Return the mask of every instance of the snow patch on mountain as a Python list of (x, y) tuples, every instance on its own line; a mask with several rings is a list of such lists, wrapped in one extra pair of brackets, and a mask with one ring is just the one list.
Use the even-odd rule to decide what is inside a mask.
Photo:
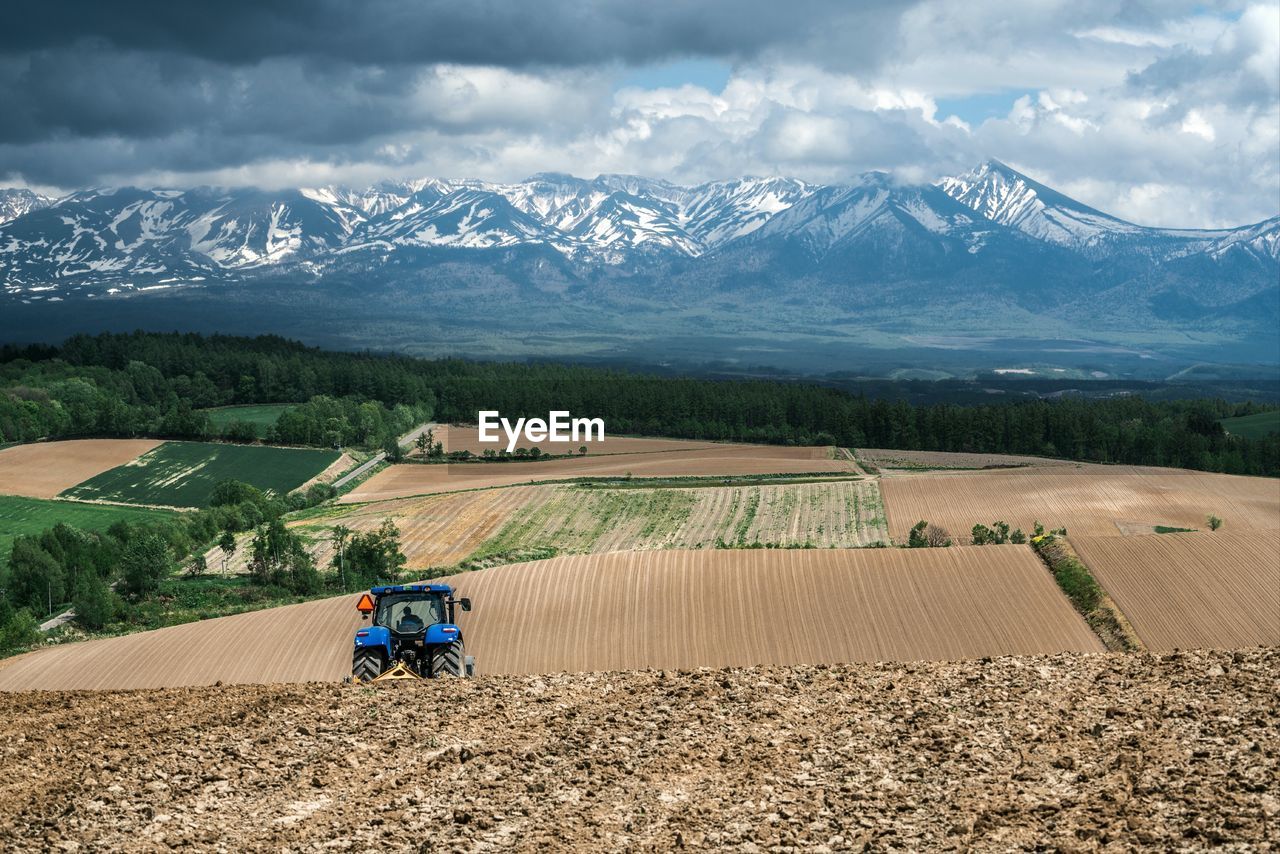
[(0, 190), (0, 226), (28, 213), (48, 207), (55, 203), (55, 199), (38, 194), (28, 189), (6, 188)]
[(52, 201), (23, 190), (0, 191), (0, 212), (23, 210), (0, 226), (0, 282), (9, 293), (73, 281), (88, 288), (145, 284), (141, 279), (163, 272), (174, 285), (292, 266), (309, 277), (320, 277), (337, 259), (372, 250), (360, 263), (381, 264), (413, 249), (478, 252), (530, 245), (557, 251), (572, 265), (622, 265), (719, 256), (741, 246), (749, 253), (785, 248), (813, 262), (868, 265), (897, 252), (938, 264), (950, 258), (1033, 250), (1037, 244), (1073, 252), (1093, 263), (1115, 251), (1156, 265), (1179, 259), (1218, 264), (1274, 265), (1280, 257), (1280, 217), (1241, 228), (1206, 231), (1143, 228), (1087, 207), (993, 160), (970, 172), (929, 185), (904, 185), (883, 173), (867, 173), (845, 184), (820, 186), (784, 177), (750, 177), (687, 187), (637, 176), (602, 175), (590, 180), (549, 172), (515, 183), (431, 179), (385, 182), (363, 189), (327, 186), (277, 191), (246, 189), (89, 189)]
[(990, 161), (961, 176), (944, 178), (937, 185), (950, 196), (973, 210), (985, 219), (1020, 230), (1038, 239), (1065, 246), (1082, 247), (1110, 237), (1140, 233), (1141, 227), (1108, 215), (1073, 200), (1037, 182), (997, 161)]

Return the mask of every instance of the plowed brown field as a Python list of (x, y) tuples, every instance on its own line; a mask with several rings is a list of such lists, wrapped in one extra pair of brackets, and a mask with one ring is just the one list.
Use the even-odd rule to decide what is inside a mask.
[(826, 447), (738, 446), (716, 446), (697, 450), (605, 455), (539, 462), (432, 464), (391, 465), (340, 499), (342, 503), (366, 502), (434, 493), (585, 477), (662, 477), (806, 473), (856, 474), (856, 469), (850, 461), (833, 458), (834, 449)]
[[(712, 548), (725, 543), (850, 548), (888, 542), (883, 509), (877, 482), (869, 479), (812, 483), (670, 489), (620, 489), (546, 485), (460, 492), (355, 505), (327, 515), (294, 523), (312, 542), (310, 550), (320, 566), (328, 566), (334, 552), (329, 532), (337, 524), (359, 531), (375, 530), (385, 519), (392, 519), (401, 533), (401, 547), (412, 569), (453, 564), (474, 555), (484, 557), (550, 547), (560, 554), (674, 548)], [(246, 573), (250, 534), (240, 535), (238, 547), (225, 567), (227, 573)], [(217, 572), (223, 571), (223, 552), (215, 545), (206, 552), (207, 564)]]
[(87, 439), (17, 445), (0, 451), (0, 493), (40, 498), (53, 498), (63, 491), (108, 470), (129, 462), (159, 445), (161, 441), (148, 439)]
[(1280, 646), (1280, 532), (1229, 533), (1222, 531), (1215, 533), (1183, 533), (1124, 538), (1114, 537), (1070, 537), (1072, 546), (1129, 619), (1142, 642), (1151, 650), (1242, 647), (1257, 645)]
[[(544, 441), (533, 444), (521, 438), (517, 446), (528, 448), (538, 447), (542, 452), (552, 454), (578, 453), (581, 446), (589, 447), (588, 454), (648, 453), (716, 448), (745, 447), (739, 444), (727, 444), (693, 440), (641, 437), (623, 437), (606, 435), (604, 439), (596, 441), (558, 442)], [(505, 449), (507, 442), (505, 433), (500, 429), (495, 433), (502, 438), (500, 443), (483, 443), (479, 441), (478, 426), (447, 425), (436, 428), (434, 434), (435, 440), (442, 443), (445, 450), (449, 452), (467, 450), (477, 455), (483, 455), (484, 451)]]
[[(538, 499), (540, 491), (551, 487), (521, 487), (444, 494), (379, 502), (342, 508), (343, 513), (301, 520), (290, 524), (310, 540), (309, 551), (322, 569), (328, 567), (335, 551), (331, 537), (332, 527), (341, 525), (359, 533), (375, 530), (387, 519), (393, 520), (400, 533), (400, 547), (412, 569), (452, 564), (467, 558), (522, 507)], [(225, 565), (226, 574), (241, 574), (248, 571), (249, 545), (254, 535), (251, 531), (237, 536), (237, 548)], [(215, 544), (205, 554), (207, 564), (214, 572), (224, 572), (223, 553)]]
[[(461, 574), (450, 581), (475, 602), (475, 610), (459, 617), (480, 673), (515, 673), (885, 660), (952, 659), (1009, 654), (1102, 650), (1100, 642), (1062, 596), (1028, 547), (1007, 546), (924, 550), (757, 550), (619, 553), (554, 559)], [(120, 637), (50, 648), (13, 659), (0, 666), (0, 690), (138, 688), (235, 682), (337, 680), (349, 672), (355, 596), (346, 596)]]
[(1280, 530), (1280, 480), (1154, 468), (1084, 465), (1071, 468), (1030, 468), (996, 471), (934, 472), (883, 478), (881, 485), (888, 515), (890, 533), (898, 543), (905, 542), (911, 526), (923, 519), (946, 528), (958, 542), (966, 542), (973, 524), (1002, 520), (1029, 533), (1037, 519), (1051, 529), (1065, 526), (1072, 536), (1115, 536), (1137, 531), (1148, 532), (1156, 525), (1203, 529), (1210, 513), (1226, 520), (1227, 529)]

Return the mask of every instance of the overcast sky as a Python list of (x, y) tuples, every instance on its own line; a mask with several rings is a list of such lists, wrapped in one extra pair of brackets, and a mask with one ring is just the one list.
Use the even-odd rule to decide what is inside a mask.
[(781, 174), (830, 183), (878, 168), (910, 181), (934, 180), (995, 157), (1093, 206), (1143, 224), (1215, 227), (1256, 221), (1280, 213), (1280, 3), (1131, 2), (1127, 0), (929, 0), (909, 2), (786, 0), (560, 0), (420, 2), (409, 0), (224, 0), (214, 3), (48, 1), (7, 7), (0, 41), (0, 183), (54, 192), (99, 184), (296, 186), (426, 176), (516, 180), (540, 171), (635, 173), (687, 183), (753, 174)]

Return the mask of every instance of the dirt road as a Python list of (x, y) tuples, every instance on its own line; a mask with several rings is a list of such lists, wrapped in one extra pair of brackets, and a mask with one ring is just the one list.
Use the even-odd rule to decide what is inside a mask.
[(1265, 850), (1280, 844), (1280, 698), (1276, 649), (1161, 656), (1066, 655), (954, 663), (482, 678), (366, 688), (334, 685), (227, 687), (123, 693), (0, 694), (0, 849), (147, 851), (186, 845), (202, 850), (498, 851), (728, 849), (738, 851), (1199, 849)]

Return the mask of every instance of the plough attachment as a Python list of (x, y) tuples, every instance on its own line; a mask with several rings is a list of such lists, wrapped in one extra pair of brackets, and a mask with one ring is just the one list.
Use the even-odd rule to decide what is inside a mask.
[[(372, 684), (387, 681), (421, 680), (423, 678), (409, 668), (402, 662), (397, 662), (394, 666), (363, 684)], [(355, 679), (355, 680), (358, 684), (360, 680)]]

